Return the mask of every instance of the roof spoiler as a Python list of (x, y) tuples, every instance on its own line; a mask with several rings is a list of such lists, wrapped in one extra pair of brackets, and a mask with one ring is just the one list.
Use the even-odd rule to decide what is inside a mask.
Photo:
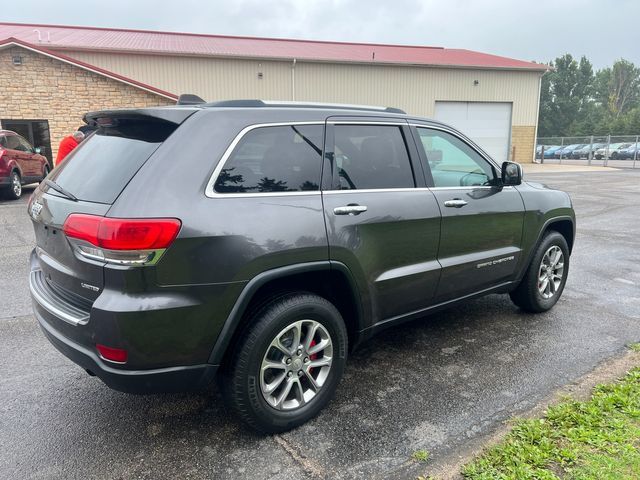
[(96, 127), (101, 125), (106, 126), (110, 123), (109, 119), (146, 119), (150, 121), (164, 121), (178, 125), (185, 121), (187, 118), (197, 111), (197, 109), (191, 108), (161, 107), (154, 107), (150, 108), (133, 109), (105, 110), (86, 113), (83, 117), (83, 121), (88, 125)]
[(201, 105), (207, 103), (202, 98), (194, 94), (181, 94), (178, 99), (176, 105)]

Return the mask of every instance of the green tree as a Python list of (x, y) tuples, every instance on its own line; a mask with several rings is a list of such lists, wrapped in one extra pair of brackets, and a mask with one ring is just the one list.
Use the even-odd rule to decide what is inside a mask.
[(541, 99), (538, 131), (540, 136), (555, 136), (602, 135), (606, 134), (619, 135), (636, 135), (640, 133), (640, 69), (630, 62), (623, 59), (616, 61), (612, 66), (595, 72), (591, 63), (584, 55), (578, 62), (568, 53), (550, 62), (551, 70), (543, 76), (541, 86)]
[(540, 136), (561, 135), (568, 135), (571, 127), (574, 123), (583, 109), (589, 108), (593, 87), (593, 67), (587, 58), (583, 56), (578, 63), (570, 54), (566, 54), (549, 63), (553, 70), (544, 75), (541, 87), (541, 99), (539, 125)]
[(640, 68), (636, 67), (633, 63), (623, 59), (620, 59), (614, 63), (612, 67), (603, 69), (597, 73), (595, 83), (595, 95), (598, 102), (616, 119), (628, 112), (639, 104), (640, 96)]

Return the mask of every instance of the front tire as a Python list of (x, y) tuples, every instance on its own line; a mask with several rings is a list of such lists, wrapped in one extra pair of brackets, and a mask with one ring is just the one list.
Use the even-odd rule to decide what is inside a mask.
[(570, 256), (566, 239), (559, 232), (549, 231), (543, 238), (536, 250), (529, 266), (521, 282), (515, 290), (509, 293), (511, 300), (523, 310), (534, 313), (544, 312), (552, 308), (557, 302), (562, 294), (568, 276)]
[(331, 302), (315, 294), (301, 292), (284, 295), (274, 299), (252, 314), (247, 327), (242, 333), (223, 375), (223, 390), (226, 403), (245, 422), (256, 430), (266, 433), (283, 432), (299, 426), (314, 417), (323, 409), (333, 396), (343, 372), (347, 355), (347, 334), (344, 322), (339, 312)]

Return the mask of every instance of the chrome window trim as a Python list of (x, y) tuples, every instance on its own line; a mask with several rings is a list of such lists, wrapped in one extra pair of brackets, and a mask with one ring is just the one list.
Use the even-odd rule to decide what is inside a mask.
[[(429, 125), (414, 123), (409, 122), (409, 125), (413, 127), (419, 128), (423, 128), (442, 131), (450, 134), (467, 144), (491, 165), (497, 169), (497, 173), (501, 173), (501, 166), (497, 164), (497, 162), (489, 156), (474, 142), (470, 139), (464, 136), (454, 130), (453, 129), (438, 125)], [(446, 188), (444, 187), (438, 187), (441, 188)]]
[(224, 193), (215, 192), (215, 183), (224, 166), (238, 144), (247, 133), (255, 129), (269, 127), (305, 125), (325, 125), (325, 121), (292, 121), (290, 122), (262, 123), (250, 125), (243, 128), (236, 136), (224, 152), (217, 165), (210, 177), (205, 190), (205, 196), (209, 198), (236, 198), (259, 197), (297, 196), (321, 195), (321, 190), (312, 191), (274, 192)]
[[(325, 194), (360, 193), (393, 192), (418, 191), (457, 190), (492, 189), (497, 186), (464, 186), (442, 187), (414, 187), (367, 189), (321, 190), (311, 191), (273, 192), (227, 193), (219, 193), (214, 190), (215, 182), (237, 145), (248, 132), (258, 128), (299, 125), (372, 125), (405, 126), (438, 130), (453, 135), (468, 145), (500, 173), (501, 167), (476, 144), (466, 137), (461, 137), (459, 133), (452, 129), (443, 126), (422, 124), (408, 121), (390, 121), (381, 117), (380, 121), (372, 120), (347, 120), (305, 121), (277, 122), (254, 124), (245, 127), (239, 132), (225, 151), (210, 177), (205, 190), (205, 196), (209, 198), (240, 198), (294, 196), (309, 196)], [(503, 186), (502, 189), (514, 187), (512, 186)]]
[(391, 188), (369, 189), (353, 189), (331, 190), (324, 190), (322, 193), (325, 195), (345, 194), (366, 193), (386, 193), (393, 192), (397, 193), (401, 192), (430, 191), (429, 187), (405, 187), (401, 188)]
[(424, 192), (428, 191), (451, 190), (476, 190), (480, 189), (485, 190), (498, 189), (496, 188), (505, 189), (512, 189), (514, 186), (489, 186), (483, 185), (481, 186), (433, 187), (395, 188), (367, 189), (322, 190), (322, 194), (327, 195), (341, 194), (348, 193), (346, 194), (365, 193), (376, 193), (383, 192), (381, 193), (398, 192), (412, 192), (417, 191)]
[(511, 189), (514, 187), (510, 185), (497, 186), (497, 185), (491, 186), (493, 185), (479, 185), (477, 186), (463, 186), (441, 187), (432, 187), (428, 188), (432, 191), (445, 190), (473, 190), (482, 189), (486, 190), (495, 189), (500, 189), (502, 190), (507, 189)]

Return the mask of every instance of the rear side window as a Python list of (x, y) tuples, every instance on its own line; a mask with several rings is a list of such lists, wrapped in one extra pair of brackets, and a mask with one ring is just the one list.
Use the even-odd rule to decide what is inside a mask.
[(397, 126), (377, 125), (335, 125), (334, 134), (335, 138), (334, 153), (335, 168), (338, 176), (339, 189), (363, 189), (408, 188), (415, 187), (414, 177), (404, 137), (401, 128)]
[(111, 204), (117, 197), (135, 174), (160, 145), (164, 142), (177, 126), (171, 123), (162, 121), (118, 120), (116, 125), (100, 128), (71, 152), (61, 165), (52, 172), (51, 179), (81, 200)]
[(215, 182), (215, 191), (219, 193), (250, 193), (275, 192), (318, 191), (321, 172), (324, 125), (287, 125), (285, 126), (261, 127), (253, 129), (244, 135), (225, 163)]
[(25, 149), (24, 148), (20, 142), (20, 138), (16, 135), (10, 135), (6, 137), (6, 148), (13, 150), (21, 151)]

